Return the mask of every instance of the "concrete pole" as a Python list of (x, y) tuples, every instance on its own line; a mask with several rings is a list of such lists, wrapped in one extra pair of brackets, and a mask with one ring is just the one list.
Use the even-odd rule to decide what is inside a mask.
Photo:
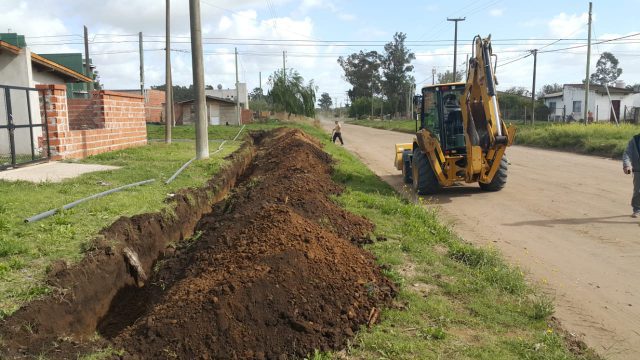
[(432, 85), (436, 84), (435, 83), (436, 68), (434, 66), (432, 69)]
[(139, 32), (139, 44), (140, 74), (140, 84), (141, 94), (144, 98), (144, 63), (143, 42), (143, 36), (142, 32)]
[(533, 49), (532, 52), (534, 56), (533, 76), (532, 91), (531, 97), (532, 107), (532, 120), (531, 124), (534, 125), (535, 121), (535, 98), (536, 78), (536, 77), (537, 55), (538, 49)]
[(236, 47), (235, 49), (235, 65), (236, 85), (236, 112), (237, 122), (240, 126), (242, 124), (241, 119), (240, 106), (239, 91), (239, 87), (238, 66), (238, 52)]
[(587, 58), (586, 66), (585, 85), (584, 116), (585, 126), (588, 122), (588, 106), (589, 94), (590, 76), (589, 71), (590, 73), (590, 67), (591, 45), (591, 35), (592, 13), (592, 2), (589, 2), (588, 28), (588, 35)]
[(196, 159), (209, 159), (208, 134), (208, 128), (205, 90), (204, 85), (204, 76), (203, 57), (202, 36), (200, 10), (200, 0), (189, 0), (190, 20), (191, 44), (193, 79), (195, 94), (196, 118)]
[(88, 85), (88, 96), (90, 99), (92, 94), (91, 94), (94, 89), (94, 81), (92, 73), (90, 64), (89, 51), (88, 30), (87, 26), (84, 26), (84, 40), (85, 62), (85, 70), (86, 76), (92, 79), (92, 80)]
[(172, 128), (174, 124), (173, 98), (171, 68), (171, 56), (170, 51), (171, 47), (170, 40), (170, 0), (166, 0), (166, 11), (165, 32), (166, 30), (165, 38), (166, 42), (165, 47), (165, 143), (170, 144), (172, 141)]
[(456, 70), (457, 56), (457, 41), (458, 23), (459, 21), (463, 21), (467, 18), (465, 17), (461, 18), (452, 18), (454, 19), (447, 18), (447, 21), (452, 21), (455, 23), (454, 44), (454, 52), (453, 73), (453, 81), (451, 82), (456, 82), (457, 74)]

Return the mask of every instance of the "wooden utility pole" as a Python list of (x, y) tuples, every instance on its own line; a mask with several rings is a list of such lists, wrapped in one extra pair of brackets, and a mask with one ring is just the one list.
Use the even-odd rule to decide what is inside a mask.
[(589, 94), (590, 76), (589, 71), (590, 73), (590, 67), (591, 45), (591, 35), (592, 13), (592, 2), (589, 2), (588, 28), (588, 33), (587, 56), (585, 81), (585, 82), (584, 119), (586, 126), (588, 123), (588, 104)]
[(236, 113), (237, 121), (238, 125), (241, 125), (240, 101), (239, 96), (239, 88), (238, 67), (238, 55), (237, 46), (235, 49), (235, 65), (236, 85)]
[(172, 81), (171, 70), (171, 56), (170, 51), (171, 47), (170, 42), (170, 0), (166, 0), (165, 39), (166, 44), (165, 45), (165, 142), (169, 145), (172, 141), (172, 129), (174, 122)]
[(88, 30), (87, 26), (84, 26), (84, 40), (85, 62), (85, 70), (86, 76), (92, 79), (92, 80), (88, 85), (88, 97), (91, 98), (92, 92), (94, 89), (94, 80), (93, 75), (91, 69), (91, 65), (89, 55), (89, 49)]
[(140, 74), (140, 84), (141, 94), (144, 98), (144, 65), (143, 44), (143, 36), (142, 32), (139, 32), (139, 44)]
[(196, 159), (209, 159), (207, 108), (204, 81), (203, 54), (200, 9), (200, 0), (189, 0), (190, 20), (191, 44), (193, 79), (195, 95), (196, 117)]
[[(532, 114), (531, 112), (532, 119), (531, 124), (534, 125), (535, 121), (535, 95), (536, 81), (536, 77), (537, 55), (538, 51), (539, 50), (535, 49), (531, 51), (534, 57), (533, 76), (532, 91), (531, 95), (532, 109)], [(525, 121), (526, 123), (526, 118)]]
[(458, 22), (461, 21), (465, 21), (465, 17), (461, 18), (452, 18), (454, 19), (447, 18), (447, 21), (451, 21), (455, 22), (454, 43), (454, 52), (453, 73), (453, 77), (454, 81), (452, 82), (455, 82), (457, 77), (456, 67), (457, 57), (457, 42)]

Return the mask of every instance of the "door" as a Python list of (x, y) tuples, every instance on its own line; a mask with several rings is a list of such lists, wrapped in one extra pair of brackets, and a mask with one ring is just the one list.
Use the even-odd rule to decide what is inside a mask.
[(220, 125), (220, 109), (218, 104), (214, 103), (209, 105), (209, 124), (212, 125)]
[[(610, 114), (610, 122), (615, 122), (616, 120), (621, 121), (620, 118), (620, 105), (621, 101), (619, 100), (612, 100), (611, 102), (611, 106), (612, 108)], [(615, 116), (614, 118), (614, 114), (615, 112)]]

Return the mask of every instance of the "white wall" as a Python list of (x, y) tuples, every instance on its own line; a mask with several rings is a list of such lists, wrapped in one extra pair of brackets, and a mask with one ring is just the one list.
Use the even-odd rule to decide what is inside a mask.
[[(0, 52), (0, 84), (33, 88), (37, 84), (57, 84), (64, 83), (64, 79), (50, 72), (39, 72), (32, 67), (31, 54), (29, 48), (23, 48), (18, 55), (5, 51)], [(37, 91), (28, 91), (30, 106), (27, 106), (27, 93), (23, 90), (14, 89), (10, 91), (14, 125), (24, 125), (29, 123), (29, 108), (31, 112), (31, 120), (33, 124), (41, 124), (39, 97)], [(14, 130), (14, 137), (17, 156), (31, 156), (31, 137), (28, 127)], [(10, 154), (8, 131), (0, 129), (0, 154)], [(4, 91), (0, 91), (0, 124), (7, 125), (7, 119), (5, 95)], [(33, 141), (36, 148), (38, 143), (38, 137), (42, 136), (43, 132), (41, 128), (33, 128)], [(37, 157), (40, 150), (36, 150)]]
[[(220, 98), (227, 99), (235, 101), (236, 93), (236, 88), (232, 89), (213, 89), (205, 90), (206, 95), (214, 96)], [(238, 83), (238, 89), (240, 102), (243, 108), (248, 109), (248, 98), (247, 87), (246, 83)]]

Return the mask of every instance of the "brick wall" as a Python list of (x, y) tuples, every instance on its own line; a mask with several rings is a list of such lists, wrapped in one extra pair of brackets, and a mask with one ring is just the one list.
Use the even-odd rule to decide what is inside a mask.
[(78, 130), (99, 128), (103, 125), (97, 117), (94, 111), (94, 103), (93, 99), (88, 99), (77, 98), (73, 99), (67, 99), (69, 126), (70, 130)]
[[(64, 85), (36, 85), (37, 88), (44, 97), (45, 101), (41, 105), (41, 112), (46, 115), (49, 138), (49, 151), (53, 160), (80, 158), (105, 152), (143, 145), (147, 143), (144, 101), (141, 95), (120, 93), (109, 91), (95, 91), (90, 99), (83, 99), (85, 102), (77, 102), (73, 99), (66, 99), (66, 89)], [(82, 123), (93, 124), (94, 128), (86, 129), (81, 129)], [(88, 117), (93, 112), (93, 118)]]
[(145, 114), (147, 122), (152, 122), (157, 123), (164, 122), (164, 109), (166, 98), (165, 91), (159, 90), (155, 90), (151, 89), (146, 91), (145, 106)]

